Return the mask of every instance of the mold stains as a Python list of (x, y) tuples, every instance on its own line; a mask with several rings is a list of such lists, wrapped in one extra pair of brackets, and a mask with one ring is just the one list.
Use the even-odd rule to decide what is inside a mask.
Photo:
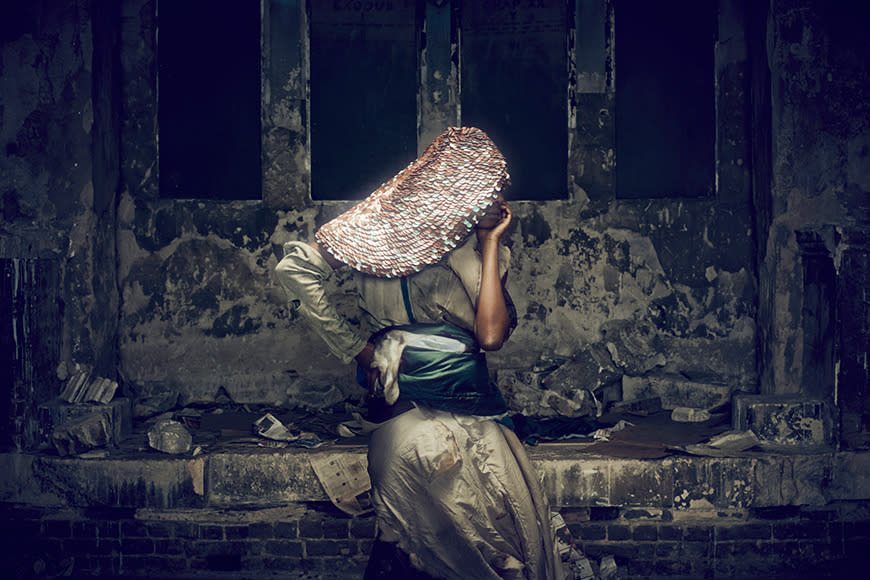
[(220, 303), (217, 296), (211, 290), (205, 289), (200, 289), (193, 292), (190, 299), (192, 306), (203, 311), (218, 311), (220, 307)]
[(214, 337), (221, 338), (231, 335), (239, 336), (253, 333), (259, 330), (261, 326), (261, 322), (248, 317), (248, 307), (246, 306), (237, 304), (215, 319), (211, 329), (205, 331), (206, 334)]
[(597, 240), (589, 235), (582, 228), (572, 228), (564, 239), (559, 240), (560, 246), (558, 250), (558, 254), (564, 256), (570, 256), (574, 257), (575, 261), (590, 265), (597, 261), (601, 251)]
[(607, 233), (603, 237), (603, 244), (608, 264), (622, 271), (629, 271), (631, 264), (631, 243), (627, 240), (617, 241)]
[(559, 269), (558, 275), (554, 284), (554, 288), (558, 296), (557, 302), (557, 306), (563, 306), (567, 303), (566, 296), (570, 296), (574, 286), (574, 269), (570, 263), (562, 263)]
[(191, 224), (197, 233), (203, 236), (215, 235), (230, 242), (233, 246), (251, 251), (259, 250), (263, 243), (268, 240), (278, 223), (278, 217), (274, 211), (268, 208), (260, 207), (251, 211), (241, 211), (236, 207), (216, 206), (206, 205), (197, 207), (191, 214), (190, 218)]
[(154, 229), (152, 237), (155, 247), (159, 248), (167, 246), (180, 235), (180, 228), (178, 213), (174, 209), (158, 211), (154, 217)]
[[(126, 322), (131, 328), (150, 320), (171, 321), (180, 327), (199, 326), (213, 327), (212, 317), (229, 303), (260, 294), (262, 290), (249, 287), (256, 283), (252, 278), (250, 269), (239, 252), (230, 248), (221, 248), (210, 241), (194, 239), (177, 243), (164, 261), (156, 254), (135, 265), (125, 283), (128, 288), (138, 284), (143, 295), (148, 297), (147, 305), (130, 313)], [(218, 332), (226, 334), (228, 328), (244, 329), (244, 323), (233, 324), (233, 315), (229, 315)]]
[(688, 316), (691, 310), (684, 296), (677, 293), (674, 293), (667, 296), (651, 301), (648, 308), (649, 320), (661, 331), (674, 336), (687, 336), (690, 325), (690, 320)]
[(524, 246), (531, 248), (538, 248), (552, 238), (550, 226), (546, 219), (542, 216), (536, 206), (531, 215), (525, 218), (521, 219), (521, 228)]
[(8, 155), (25, 158), (45, 155), (46, 151), (48, 131), (49, 117), (45, 111), (35, 110), (30, 113), (26, 118), (21, 128), (17, 133), (15, 141), (7, 144), (6, 151)]
[(4, 193), (0, 199), (0, 214), (5, 222), (12, 222), (16, 220), (20, 217), (25, 217), (21, 210), (20, 199), (18, 193), (15, 189), (10, 189)]
[(545, 305), (534, 302), (530, 302), (523, 317), (526, 320), (536, 320), (540, 322), (545, 322), (547, 317), (548, 309)]

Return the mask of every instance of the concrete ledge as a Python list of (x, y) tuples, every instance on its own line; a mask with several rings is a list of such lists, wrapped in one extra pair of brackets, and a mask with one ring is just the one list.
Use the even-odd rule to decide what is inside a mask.
[[(547, 494), (554, 506), (636, 506), (681, 510), (739, 509), (794, 505), (820, 506), (835, 501), (870, 499), (870, 453), (836, 452), (813, 454), (746, 454), (740, 457), (703, 457), (675, 456), (653, 460), (625, 459), (577, 453), (576, 447), (549, 445), (528, 448), (529, 455), (542, 477)], [(215, 453), (193, 458), (178, 458), (149, 455), (126, 459), (103, 458), (88, 459), (9, 453), (0, 454), (0, 502), (45, 506), (150, 508), (157, 509), (217, 507), (264, 507), (285, 505), (292, 502), (329, 501), (309, 463), (311, 454), (365, 455), (365, 446), (317, 449), (245, 450)]]
[(654, 460), (639, 460), (577, 455), (569, 449), (547, 448), (531, 449), (530, 456), (543, 477), (546, 491), (554, 506), (592, 506), (599, 505), (656, 507), (688, 510), (699, 509), (738, 509), (793, 505), (824, 505), (833, 501), (870, 499), (870, 453), (784, 454), (749, 454), (739, 457), (701, 457), (675, 456)]
[(160, 457), (145, 459), (87, 459), (41, 455), (2, 453), (0, 457), (0, 501), (50, 507), (151, 507), (155, 508), (198, 507), (205, 505), (204, 471), (206, 458), (171, 459)]

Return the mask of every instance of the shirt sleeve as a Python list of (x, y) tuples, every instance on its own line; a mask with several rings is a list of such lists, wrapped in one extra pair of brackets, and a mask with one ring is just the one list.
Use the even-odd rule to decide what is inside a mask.
[(365, 346), (366, 342), (361, 336), (359, 331), (340, 315), (326, 294), (325, 283), (333, 270), (316, 249), (303, 242), (289, 242), (284, 245), (284, 256), (275, 269), (277, 278), (284, 289), (291, 304), (311, 325), (313, 329), (325, 342), (330, 352), (344, 363), (349, 363)]

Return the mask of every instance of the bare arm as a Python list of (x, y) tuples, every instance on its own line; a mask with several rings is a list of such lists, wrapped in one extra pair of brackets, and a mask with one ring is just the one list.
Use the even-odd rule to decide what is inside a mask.
[(510, 327), (510, 317), (504, 297), (504, 280), (499, 277), (498, 266), (498, 248), (500, 238), (512, 221), (512, 213), (507, 203), (501, 202), (499, 220), (492, 228), (487, 228), (487, 224), (483, 219), (477, 231), (482, 263), (481, 285), (474, 323), (474, 333), (483, 350), (499, 350), (509, 335)]

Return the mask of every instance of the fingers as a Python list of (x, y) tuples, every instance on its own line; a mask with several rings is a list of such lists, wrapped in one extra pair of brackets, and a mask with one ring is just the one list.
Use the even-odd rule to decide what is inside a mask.
[(503, 221), (509, 224), (513, 218), (512, 210), (507, 202), (503, 202), (501, 207), (502, 211)]
[(511, 209), (507, 202), (501, 202), (501, 219), (494, 229), (500, 234), (504, 232), (510, 224), (512, 222), (513, 214)]

